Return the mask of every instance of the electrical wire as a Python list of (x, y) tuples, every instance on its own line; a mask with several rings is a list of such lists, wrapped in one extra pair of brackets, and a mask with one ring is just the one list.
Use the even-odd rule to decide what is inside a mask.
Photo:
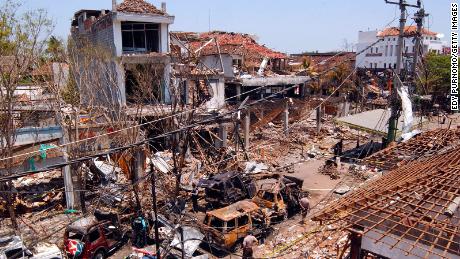
[[(250, 104), (246, 104), (240, 107), (234, 111), (227, 112), (210, 119), (206, 119), (202, 122), (196, 123), (177, 130), (172, 131), (164, 133), (148, 139), (140, 141), (140, 142), (121, 147), (110, 149), (106, 152), (94, 155), (83, 157), (70, 161), (63, 163), (53, 165), (39, 170), (33, 171), (24, 172), (13, 176), (4, 177), (0, 177), (0, 182), (3, 182), (25, 176), (62, 167), (66, 165), (69, 165), (88, 160), (89, 159), (104, 155), (107, 155), (119, 151), (138, 146), (149, 142), (153, 140), (158, 139), (175, 134), (184, 130), (199, 125), (203, 123), (214, 121), (218, 118), (222, 118), (226, 116), (226, 115), (230, 115), (245, 109), (261, 102), (266, 101), (270, 98), (275, 97), (279, 94), (288, 91), (297, 87), (296, 85), (289, 87), (272, 94), (266, 97), (261, 98), (255, 101)], [(346, 59), (335, 66), (322, 72), (317, 76), (321, 76), (331, 70), (335, 67), (346, 62)], [(36, 153), (41, 151), (34, 151), (27, 153), (18, 155), (7, 158), (3, 158), (3, 160), (14, 158), (20, 156), (24, 156), (31, 153)], [(363, 50), (355, 54), (356, 56), (365, 51), (376, 44), (381, 41), (380, 39)], [(151, 122), (144, 123), (144, 124), (153, 123)], [(334, 93), (339, 89), (337, 88)], [(258, 88), (266, 87), (262, 86)], [(172, 115), (168, 117), (174, 117)], [(159, 120), (167, 119), (163, 118)], [(80, 142), (77, 141), (73, 143)], [(178, 114), (173, 115), (177, 116)], [(61, 147), (59, 146), (54, 148)], [(241, 95), (245, 93), (239, 94)], [(68, 143), (64, 145), (68, 145)]]
[[(196, 111), (200, 109), (200, 107), (196, 107), (196, 108), (184, 111), (170, 115), (157, 119), (143, 123), (117, 130), (101, 134), (95, 136), (82, 139), (71, 142), (50, 147), (47, 150), (62, 148), (75, 144), (76, 144), (90, 140), (95, 140), (101, 137), (111, 135), (132, 129), (138, 128), (168, 119), (187, 114)], [(0, 158), (0, 162), (10, 159), (36, 154), (40, 152), (39, 150), (37, 151), (33, 151), (12, 156), (8, 157)], [(227, 98), (223, 101), (227, 101), (247, 94), (261, 89), (267, 86), (261, 86), (256, 88), (255, 88), (239, 94)], [(342, 51), (330, 58), (325, 60), (325, 62), (343, 53), (345, 53)], [(316, 66), (318, 65), (313, 65), (312, 68)]]

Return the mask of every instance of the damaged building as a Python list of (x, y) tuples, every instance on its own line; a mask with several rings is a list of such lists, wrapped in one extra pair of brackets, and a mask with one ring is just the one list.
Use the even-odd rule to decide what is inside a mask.
[[(199, 69), (210, 70), (216, 70), (223, 74), (225, 81), (225, 98), (237, 97), (229, 101), (235, 101), (243, 99), (248, 96), (252, 99), (256, 99), (280, 92), (280, 97), (303, 97), (305, 83), (310, 79), (306, 76), (296, 76), (288, 71), (288, 55), (275, 51), (265, 46), (258, 43), (256, 36), (242, 33), (215, 31), (205, 33), (179, 32), (172, 32), (172, 45), (173, 51), (181, 52), (188, 51), (194, 53), (200, 61)], [(293, 88), (283, 93), (283, 90), (292, 86)], [(251, 92), (246, 94), (240, 95), (245, 92)]]
[[(135, 92), (140, 84), (134, 74), (134, 70), (153, 66), (159, 78), (157, 86), (152, 86), (153, 98), (159, 103), (168, 103), (172, 101), (169, 90), (170, 66), (170, 58), (167, 54), (169, 50), (169, 27), (174, 21), (174, 16), (167, 14), (165, 2), (160, 9), (142, 0), (126, 0), (119, 4), (112, 0), (112, 10), (81, 10), (75, 13), (72, 23), (71, 34), (77, 45), (88, 41), (92, 46), (101, 47), (111, 54), (109, 72), (100, 79), (106, 81), (106, 85), (112, 84), (116, 86), (108, 96), (108, 100), (98, 100), (103, 103), (109, 101), (116, 102), (125, 105), (135, 101)], [(92, 92), (85, 91), (86, 89), (80, 88), (83, 102), (91, 97)], [(108, 89), (99, 89), (103, 92)]]

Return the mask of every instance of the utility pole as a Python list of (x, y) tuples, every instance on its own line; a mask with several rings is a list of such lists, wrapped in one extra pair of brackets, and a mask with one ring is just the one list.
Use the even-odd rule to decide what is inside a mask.
[(154, 224), (155, 236), (156, 256), (157, 259), (160, 259), (161, 255), (159, 237), (158, 221), (157, 212), (157, 207), (156, 186), (156, 175), (155, 169), (153, 163), (150, 163), (151, 183), (152, 193), (152, 197), (154, 216), (154, 220), (155, 220)]
[(414, 18), (415, 22), (417, 25), (417, 29), (416, 40), (414, 50), (414, 55), (412, 69), (412, 70), (413, 81), (415, 85), (416, 77), (416, 72), (419, 55), (423, 57), (423, 50), (421, 47), (422, 31), (424, 18), (428, 16), (428, 14), (426, 14), (424, 9), (423, 8), (419, 10), (419, 11), (415, 13)]
[(394, 4), (399, 6), (401, 12), (400, 16), (399, 35), (398, 39), (397, 52), (396, 69), (394, 72), (397, 76), (394, 77), (394, 86), (392, 89), (390, 98), (391, 108), (391, 115), (389, 121), (388, 135), (387, 139), (388, 143), (395, 141), (397, 129), (398, 113), (399, 107), (397, 100), (398, 98), (397, 93), (397, 89), (400, 89), (402, 85), (401, 75), (402, 63), (402, 53), (404, 42), (404, 32), (406, 20), (406, 11), (407, 7), (412, 7), (421, 8), (421, 1), (419, 0), (417, 1), (417, 5), (409, 4), (404, 0), (399, 0), (399, 2), (394, 2), (386, 0), (384, 1), (388, 4)]

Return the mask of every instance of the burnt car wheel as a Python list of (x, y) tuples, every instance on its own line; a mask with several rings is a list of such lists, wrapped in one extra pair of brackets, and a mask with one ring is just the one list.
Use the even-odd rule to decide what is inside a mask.
[(100, 251), (97, 251), (95, 255), (94, 254), (93, 259), (104, 259), (106, 258), (105, 253), (103, 250), (98, 250)]

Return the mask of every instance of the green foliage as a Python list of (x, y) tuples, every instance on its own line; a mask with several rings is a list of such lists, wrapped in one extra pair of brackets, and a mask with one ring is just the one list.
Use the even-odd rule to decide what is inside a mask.
[(18, 6), (19, 5), (10, 1), (7, 1), (0, 6), (0, 52), (4, 55), (11, 54), (14, 47), (12, 40), (13, 32), (13, 27), (16, 22), (16, 20), (13, 15), (13, 14)]
[(67, 85), (62, 90), (61, 94), (63, 99), (66, 103), (74, 105), (78, 105), (80, 103), (80, 99), (79, 90), (76, 83), (73, 71), (71, 68), (69, 72), (69, 77)]
[(24, 12), (18, 12), (19, 5), (17, 0), (5, 1), (0, 4), (0, 57), (9, 57), (10, 62), (1, 67), (0, 73), (2, 77), (1, 83), (6, 87), (13, 89), (19, 80), (30, 72), (33, 68), (38, 66), (40, 62), (40, 58), (43, 54), (46, 43), (53, 26), (52, 22), (48, 17), (46, 11), (42, 9)]
[(311, 60), (305, 57), (302, 59), (302, 68), (304, 69), (308, 69), (310, 67), (311, 61)]
[(352, 69), (348, 63), (341, 63), (336, 67), (332, 70), (327, 73), (326, 76), (326, 83), (335, 87), (339, 87), (341, 84), (343, 90), (347, 89), (352, 86), (352, 82), (349, 77), (349, 76), (352, 70)]
[(47, 41), (47, 45), (46, 54), (47, 54), (50, 61), (55, 62), (61, 62), (65, 60), (65, 54), (64, 45), (62, 41), (54, 36), (51, 36), (49, 40)]
[(430, 53), (425, 57), (425, 70), (423, 74), (422, 79), (420, 83), (421, 88), (430, 94), (443, 95), (447, 94), (449, 92), (450, 84), (450, 56), (446, 55), (441, 55)]

